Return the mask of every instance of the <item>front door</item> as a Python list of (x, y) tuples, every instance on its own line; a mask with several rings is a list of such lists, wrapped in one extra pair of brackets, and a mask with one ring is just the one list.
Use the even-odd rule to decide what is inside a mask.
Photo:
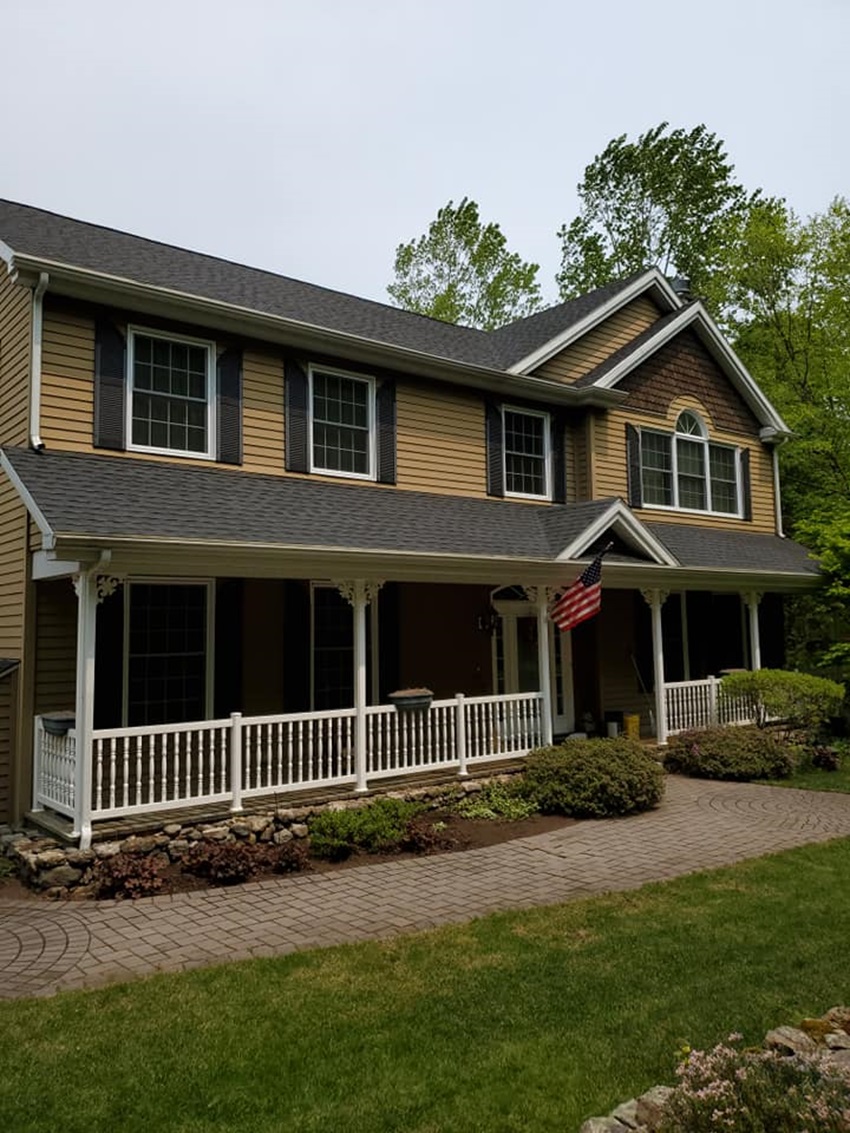
[[(501, 599), (495, 598), (493, 604), (498, 615), (494, 640), (493, 660), (495, 692), (507, 694), (540, 691), (539, 669), (538, 630), (536, 610), (526, 601), (513, 598)], [(556, 735), (569, 733), (575, 730), (572, 667), (571, 634), (560, 632), (549, 622), (549, 658), (553, 720), (553, 731)]]

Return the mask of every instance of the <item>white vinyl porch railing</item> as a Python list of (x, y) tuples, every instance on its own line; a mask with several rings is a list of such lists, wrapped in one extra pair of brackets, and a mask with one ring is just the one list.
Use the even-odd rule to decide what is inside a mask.
[[(214, 803), (225, 803), (237, 811), (246, 797), (318, 787), (352, 786), (358, 781), (355, 745), (356, 709), (246, 717), (236, 712), (229, 718), (199, 722), (93, 730), (90, 819), (100, 819)], [(385, 705), (366, 708), (365, 778), (375, 779), (455, 766), (464, 775), (468, 765), (525, 754), (543, 742), (542, 694), (526, 694), (467, 698), (461, 693), (454, 699), (432, 702), (427, 710), (404, 712)], [(76, 788), (78, 777), (76, 736), (73, 730), (60, 737), (47, 733), (39, 716), (35, 732), (35, 806), (50, 808), (86, 824), (90, 815), (81, 815)]]
[(756, 707), (747, 697), (732, 697), (722, 691), (721, 679), (713, 676), (702, 680), (665, 683), (664, 688), (668, 734), (720, 725), (748, 724), (756, 721)]

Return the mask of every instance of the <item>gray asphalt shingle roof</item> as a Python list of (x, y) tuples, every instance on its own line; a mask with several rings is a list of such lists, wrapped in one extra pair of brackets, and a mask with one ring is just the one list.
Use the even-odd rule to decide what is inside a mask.
[(5, 200), (0, 200), (0, 239), (17, 253), (102, 273), (293, 320), (327, 330), (350, 334), (378, 343), (414, 350), (455, 362), (503, 370), (579, 321), (595, 308), (629, 285), (631, 280), (620, 281), (492, 332), (449, 324), (383, 304), (269, 272)]
[[(98, 455), (9, 448), (2, 451), (55, 534), (104, 540), (120, 537), (207, 542), (211, 545), (242, 543), (291, 548), (332, 548), (429, 555), (438, 554), (551, 561), (613, 503), (612, 498), (571, 505), (531, 505), (507, 501), (421, 493), (367, 485), (346, 484)], [(810, 574), (818, 571), (803, 547), (775, 536), (669, 524), (645, 525), (684, 566), (732, 568)]]

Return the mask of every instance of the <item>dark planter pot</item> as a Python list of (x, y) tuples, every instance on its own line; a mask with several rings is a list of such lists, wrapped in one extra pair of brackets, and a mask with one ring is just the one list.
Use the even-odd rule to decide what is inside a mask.
[(64, 736), (75, 724), (75, 713), (63, 712), (56, 712), (42, 715), (42, 726), (45, 732), (51, 735), (58, 736)]
[(395, 694), (389, 694), (388, 699), (394, 706), (398, 712), (427, 711), (430, 707), (433, 697), (433, 693), (425, 693), (407, 694), (397, 693)]

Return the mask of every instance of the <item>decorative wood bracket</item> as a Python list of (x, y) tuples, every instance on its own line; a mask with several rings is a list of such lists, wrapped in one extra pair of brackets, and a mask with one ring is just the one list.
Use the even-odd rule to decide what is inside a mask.
[(338, 580), (332, 580), (332, 584), (336, 587), (341, 595), (352, 607), (359, 597), (368, 605), (377, 598), (378, 593), (384, 584), (383, 580), (358, 580), (354, 581)]
[[(106, 575), (98, 575), (95, 582), (96, 596), (96, 600), (97, 604), (101, 604), (105, 599), (115, 593), (118, 587), (124, 583), (124, 579), (116, 576)], [(82, 575), (78, 573), (72, 576), (73, 586), (78, 599), (81, 594), (81, 583)]]
[(669, 591), (662, 590), (642, 589), (641, 593), (646, 603), (652, 607), (656, 594), (660, 606), (664, 604), (669, 596)]

